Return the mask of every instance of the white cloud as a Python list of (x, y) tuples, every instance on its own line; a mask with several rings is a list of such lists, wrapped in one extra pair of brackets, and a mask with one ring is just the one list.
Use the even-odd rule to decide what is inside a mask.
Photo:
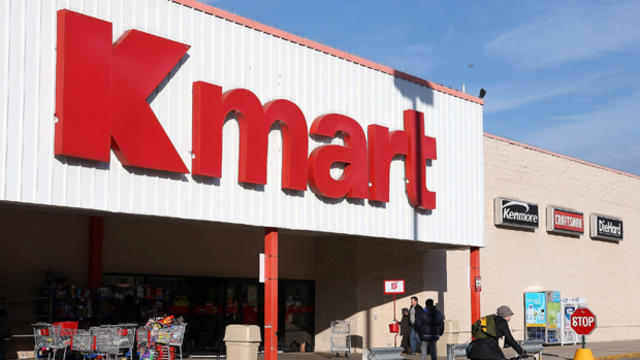
[(640, 144), (637, 139), (640, 138), (640, 127), (638, 126), (640, 118), (640, 110), (636, 104), (640, 104), (640, 92), (614, 101), (591, 113), (570, 115), (554, 118), (557, 125), (549, 126), (532, 133), (524, 142), (547, 149), (625, 171), (632, 172), (640, 175)]
[(610, 77), (629, 69), (632, 66), (626, 66), (605, 71), (588, 77), (570, 80), (565, 78), (551, 77), (552, 81), (542, 84), (539, 82), (526, 83), (526, 87), (514, 87), (510, 82), (506, 87), (491, 89), (491, 98), (485, 103), (484, 113), (494, 113), (514, 109), (535, 102), (581, 91), (589, 84), (602, 79)]
[(428, 72), (434, 68), (437, 57), (436, 47), (431, 42), (421, 42), (402, 47), (398, 47), (394, 46), (379, 57), (379, 62), (390, 67), (418, 76), (426, 76)]
[(572, 2), (571, 4), (553, 5), (543, 14), (529, 23), (521, 25), (500, 35), (485, 45), (485, 50), (490, 54), (501, 57), (520, 69), (534, 69), (550, 67), (576, 60), (594, 58), (615, 50), (621, 50), (640, 42), (640, 27), (637, 22), (640, 17), (640, 1), (629, 0), (627, 1), (610, 1), (598, 3), (588, 2)]

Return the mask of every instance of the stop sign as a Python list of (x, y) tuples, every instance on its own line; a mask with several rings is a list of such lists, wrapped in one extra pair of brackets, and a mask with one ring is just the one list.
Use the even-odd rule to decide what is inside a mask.
[(591, 334), (597, 325), (596, 316), (587, 308), (579, 308), (575, 310), (570, 319), (571, 323), (571, 328), (579, 335), (587, 335)]

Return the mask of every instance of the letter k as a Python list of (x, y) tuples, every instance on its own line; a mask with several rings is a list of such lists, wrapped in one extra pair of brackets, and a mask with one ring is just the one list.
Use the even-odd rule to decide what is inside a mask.
[(55, 154), (108, 162), (112, 148), (123, 165), (188, 174), (188, 170), (147, 102), (147, 98), (189, 49), (187, 45), (135, 30), (128, 30), (112, 45), (112, 23), (67, 10), (59, 10), (57, 16), (56, 114), (58, 121), (55, 127)]

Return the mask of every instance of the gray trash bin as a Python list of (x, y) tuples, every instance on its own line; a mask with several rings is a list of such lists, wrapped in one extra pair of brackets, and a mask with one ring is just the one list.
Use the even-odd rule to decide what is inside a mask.
[(229, 325), (226, 327), (224, 341), (225, 341), (227, 358), (229, 360), (257, 360), (258, 348), (261, 341), (260, 328), (255, 325)]

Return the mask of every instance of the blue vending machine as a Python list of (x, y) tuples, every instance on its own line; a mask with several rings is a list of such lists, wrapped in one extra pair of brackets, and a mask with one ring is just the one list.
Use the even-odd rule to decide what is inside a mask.
[(545, 344), (559, 344), (561, 340), (562, 319), (560, 291), (540, 291), (538, 292), (525, 292), (524, 295), (525, 322), (524, 326), (525, 330), (525, 338), (528, 340), (536, 340), (541, 341)]

